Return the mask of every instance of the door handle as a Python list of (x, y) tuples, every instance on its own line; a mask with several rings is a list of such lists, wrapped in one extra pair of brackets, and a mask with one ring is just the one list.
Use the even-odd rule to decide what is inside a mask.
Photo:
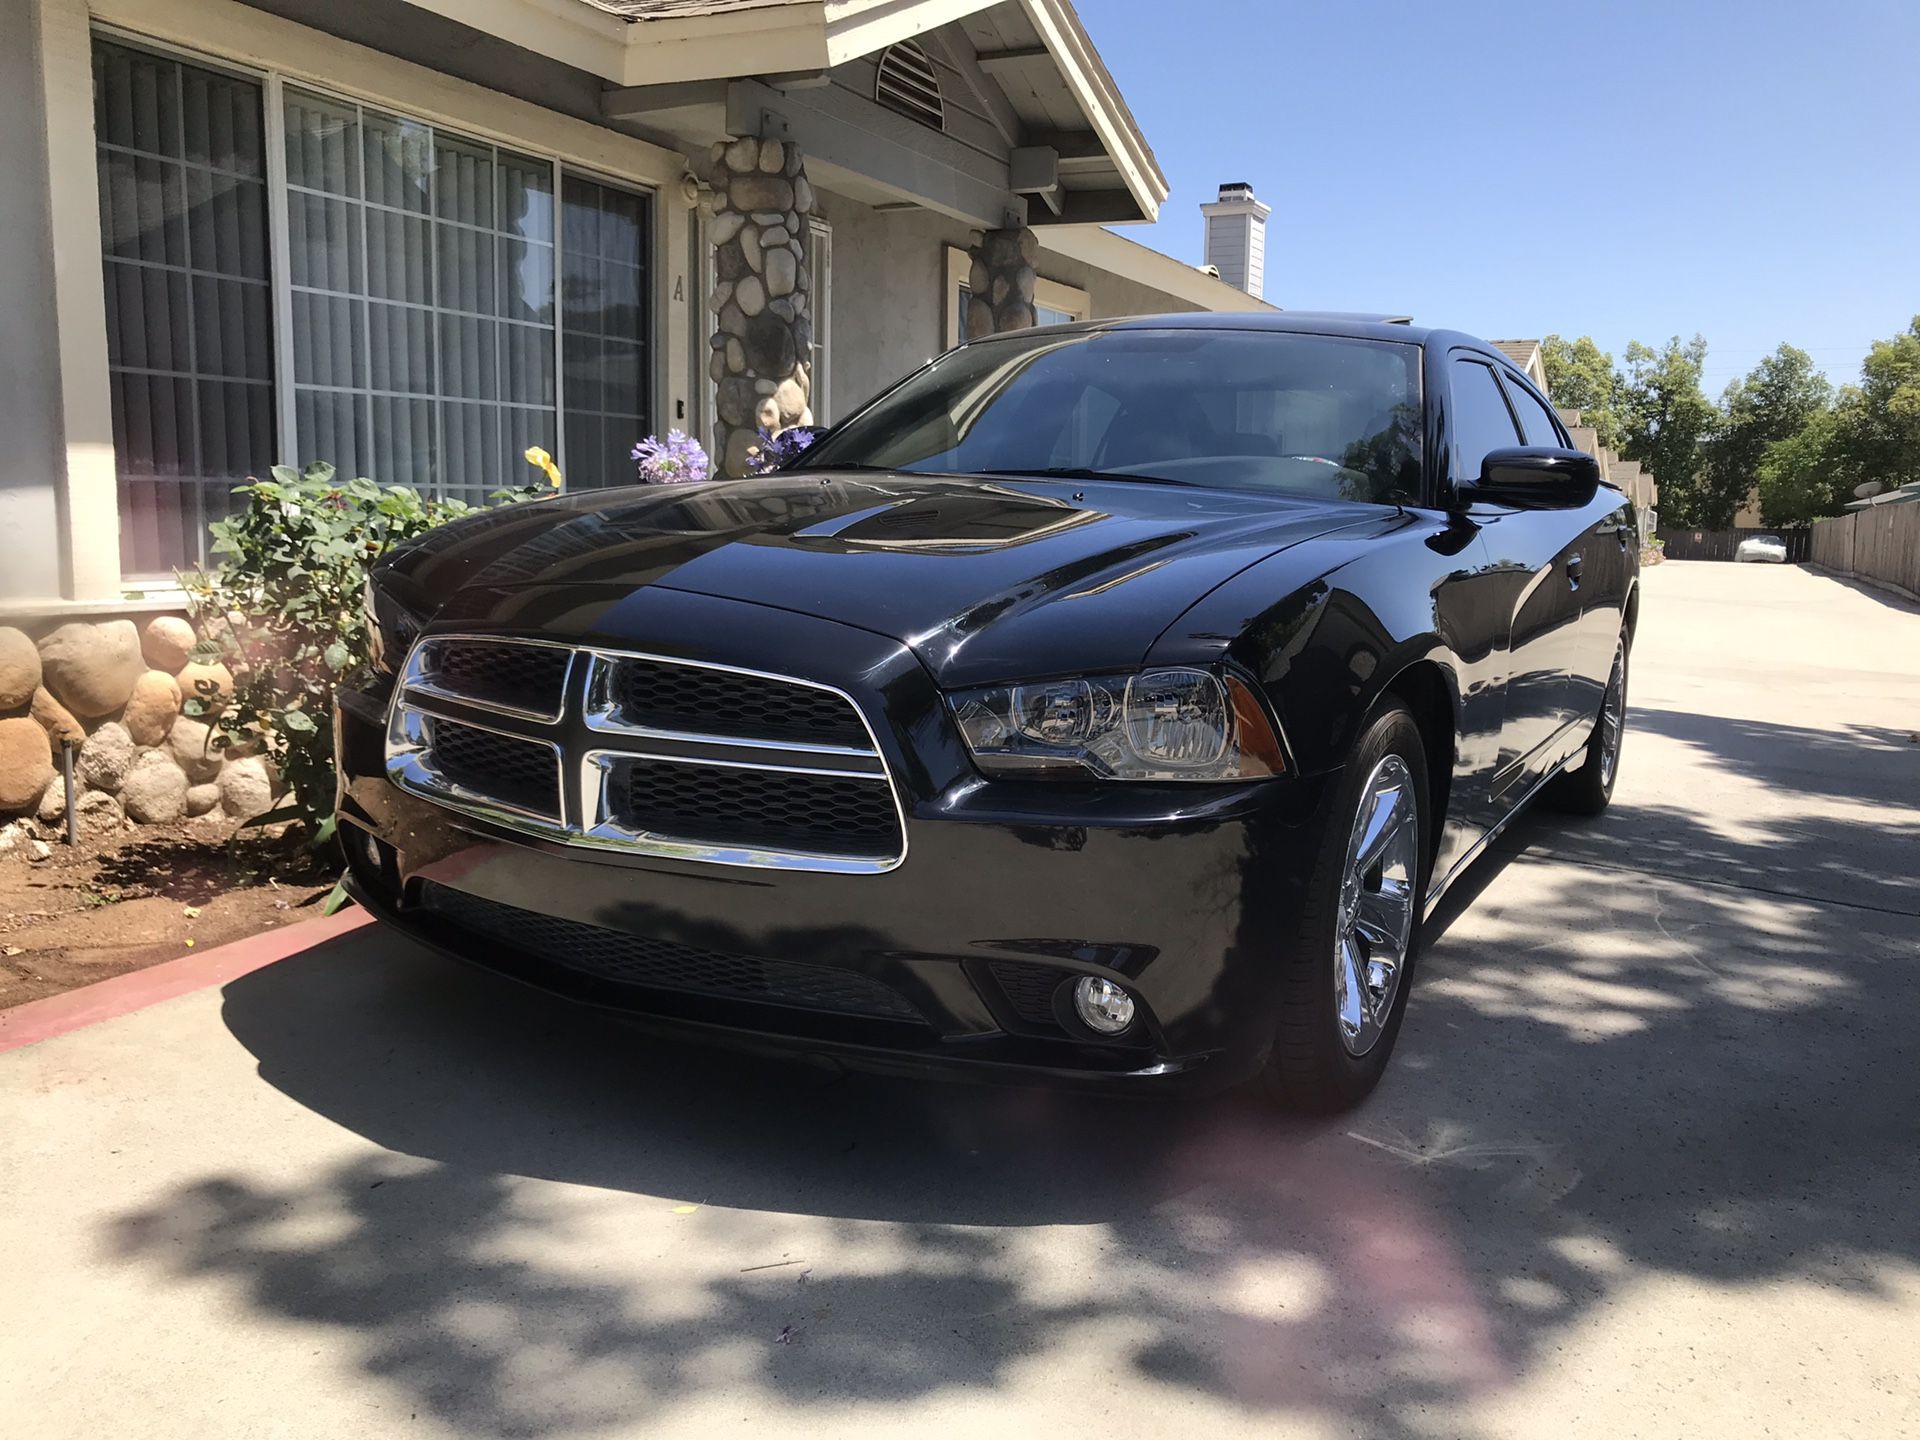
[(1570, 589), (1577, 591), (1580, 587), (1583, 570), (1583, 557), (1577, 553), (1568, 556), (1565, 568)]

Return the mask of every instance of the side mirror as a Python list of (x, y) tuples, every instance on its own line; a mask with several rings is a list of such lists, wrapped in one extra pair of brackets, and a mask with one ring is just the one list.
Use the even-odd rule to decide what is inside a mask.
[(1582, 452), (1554, 447), (1513, 447), (1491, 451), (1486, 457), (1478, 481), (1456, 487), (1456, 500), (1461, 506), (1488, 503), (1527, 509), (1570, 509), (1583, 507), (1595, 497), (1601, 478), (1596, 458)]

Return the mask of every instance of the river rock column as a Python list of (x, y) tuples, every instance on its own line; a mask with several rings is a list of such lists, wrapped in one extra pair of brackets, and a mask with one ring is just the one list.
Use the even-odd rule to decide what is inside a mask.
[(987, 231), (970, 252), (969, 296), (965, 326), (967, 339), (1035, 326), (1034, 301), (1038, 244), (1033, 230), (1024, 228)]
[(718, 469), (734, 477), (746, 472), (748, 449), (757, 443), (761, 427), (774, 432), (811, 421), (809, 357), (812, 335), (807, 220), (815, 204), (799, 147), (776, 139), (743, 137), (713, 146), (709, 179), (714, 215), (710, 236), (715, 249), (715, 287), (708, 304), (717, 318), (708, 372), (716, 385), (714, 452)]

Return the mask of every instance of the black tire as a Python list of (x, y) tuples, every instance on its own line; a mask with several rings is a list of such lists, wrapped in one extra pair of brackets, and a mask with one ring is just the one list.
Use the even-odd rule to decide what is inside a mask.
[[(1417, 960), (1430, 854), (1431, 801), (1425, 750), (1417, 724), (1407, 708), (1393, 701), (1374, 714), (1356, 742), (1336, 786), (1298, 927), (1289, 938), (1281, 962), (1285, 969), (1274, 1041), (1256, 1084), (1273, 1104), (1296, 1113), (1333, 1113), (1357, 1105), (1379, 1082), (1397, 1039)], [(1337, 979), (1342, 902), (1350, 841), (1367, 784), (1388, 756), (1397, 756), (1412, 779), (1408, 785), (1415, 811), (1416, 847), (1413, 864), (1412, 925), (1395, 987), (1370, 1049), (1356, 1056), (1342, 1038)]]
[[(1597, 816), (1608, 807), (1618, 778), (1626, 725), (1626, 704), (1629, 648), (1624, 632), (1617, 642), (1615, 659), (1580, 767), (1557, 776), (1542, 792), (1542, 798), (1557, 811), (1584, 816)], [(1610, 738), (1606, 712), (1618, 679), (1618, 730)], [(1611, 764), (1606, 753), (1610, 743), (1612, 747)]]

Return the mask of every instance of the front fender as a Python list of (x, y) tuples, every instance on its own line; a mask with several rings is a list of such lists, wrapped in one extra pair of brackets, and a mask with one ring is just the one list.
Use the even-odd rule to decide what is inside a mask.
[(1256, 678), (1283, 726), (1296, 764), (1308, 775), (1343, 764), (1361, 723), (1384, 692), (1411, 665), (1430, 661), (1443, 677), (1457, 718), (1474, 683), (1472, 656), (1489, 657), (1499, 647), (1499, 615), (1457, 603), (1484, 559), (1477, 538), (1422, 512), (1403, 511), (1376, 528), (1333, 535), (1294, 547), (1242, 572), (1196, 603), (1157, 640), (1148, 658), (1152, 664), (1206, 664), (1226, 660)]

